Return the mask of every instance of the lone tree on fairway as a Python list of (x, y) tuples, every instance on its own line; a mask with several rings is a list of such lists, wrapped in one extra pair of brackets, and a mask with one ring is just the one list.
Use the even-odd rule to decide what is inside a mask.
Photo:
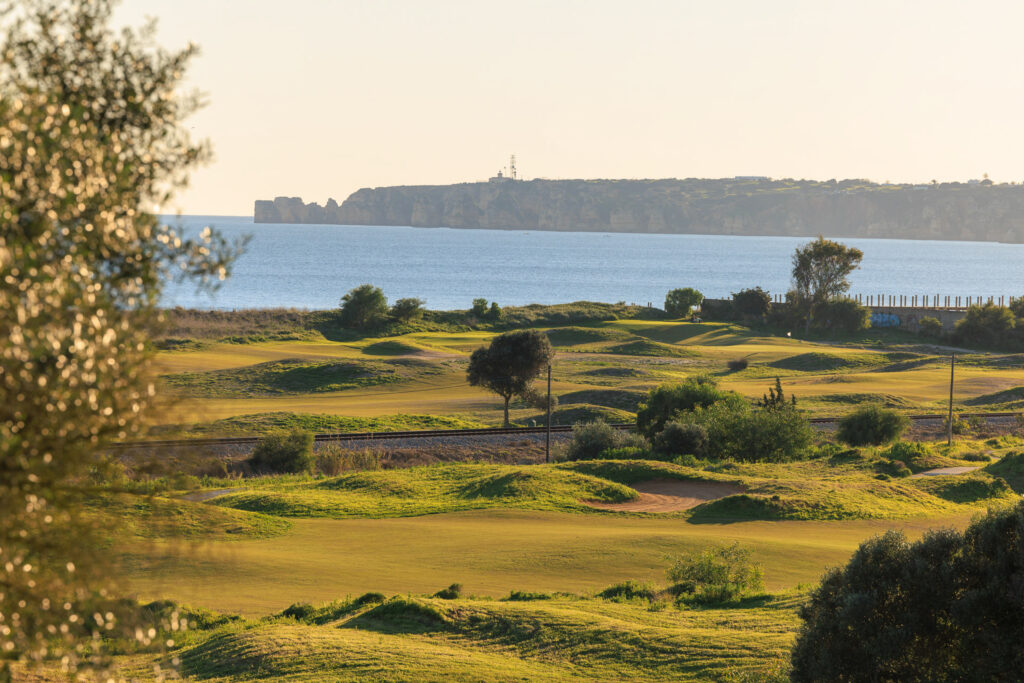
[(340, 303), (342, 324), (349, 328), (364, 329), (371, 327), (384, 319), (388, 312), (387, 299), (381, 289), (370, 284), (363, 284), (351, 290), (343, 296)]
[(509, 403), (513, 397), (528, 394), (531, 382), (547, 367), (553, 357), (554, 353), (547, 336), (536, 330), (509, 332), (494, 338), (489, 347), (481, 347), (472, 353), (466, 378), (472, 386), (482, 386), (504, 398), (504, 426), (509, 426)]
[(799, 248), (794, 253), (792, 274), (796, 302), (803, 310), (806, 316), (805, 331), (809, 331), (810, 326), (815, 310), (822, 305), (848, 291), (850, 286), (847, 276), (860, 265), (863, 255), (860, 250), (819, 236), (818, 239)]
[(98, 659), (108, 635), (144, 638), (145, 630), (127, 629), (113, 600), (109, 549), (83, 510), (96, 499), (95, 478), (102, 478), (106, 463), (102, 454), (111, 441), (125, 438), (136, 430), (152, 396), (148, 331), (156, 321), (161, 284), (175, 275), (207, 281), (225, 277), (236, 250), (209, 230), (194, 241), (161, 224), (154, 214), (186, 180), (189, 170), (209, 156), (206, 144), (191, 141), (182, 120), (199, 106), (197, 97), (183, 97), (178, 88), (195, 49), (169, 53), (152, 45), (149, 29), (113, 31), (108, 27), (113, 11), (111, 0), (38, 1), (0, 9), (5, 33), (0, 54), (0, 680), (10, 680), (9, 661), (50, 660), (63, 666), (70, 680)]
[(700, 305), (704, 298), (703, 294), (697, 290), (692, 288), (671, 289), (667, 294), (665, 304), (665, 311), (676, 318), (681, 318), (689, 315), (693, 307)]

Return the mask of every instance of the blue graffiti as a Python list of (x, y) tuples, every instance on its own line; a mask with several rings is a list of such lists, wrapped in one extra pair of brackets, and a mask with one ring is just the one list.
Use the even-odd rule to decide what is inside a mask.
[(894, 314), (876, 312), (872, 314), (871, 321), (871, 326), (883, 328), (888, 327), (901, 327), (901, 320), (899, 316)]

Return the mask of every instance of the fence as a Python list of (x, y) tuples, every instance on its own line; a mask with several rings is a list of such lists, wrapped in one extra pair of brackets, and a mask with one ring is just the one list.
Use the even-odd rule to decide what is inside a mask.
[[(995, 304), (1001, 306), (1006, 306), (1020, 300), (1020, 297), (996, 296), (980, 296), (968, 295), (964, 296), (942, 295), (899, 295), (887, 294), (869, 295), (857, 294), (847, 297), (861, 304), (873, 308), (902, 308), (963, 310), (973, 305)], [(785, 303), (784, 295), (776, 294), (773, 298), (774, 303)]]

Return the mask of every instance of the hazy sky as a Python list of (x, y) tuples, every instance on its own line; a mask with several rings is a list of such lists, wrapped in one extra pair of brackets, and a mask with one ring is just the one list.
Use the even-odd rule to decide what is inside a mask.
[(996, 182), (1024, 180), (1024, 2), (903, 2), (606, 0), (369, 0), (124, 0), (118, 20), (136, 24), (146, 15), (159, 18), (159, 42), (170, 48), (197, 41), (203, 51), (191, 70), (190, 83), (208, 93), (209, 106), (189, 121), (196, 134), (212, 139), (217, 159), (198, 173), (177, 204), (187, 213), (251, 215), (253, 199), (289, 195), (323, 203), (330, 196), (340, 202), (357, 188), (399, 184), (439, 184), (486, 179), (517, 154), (521, 177), (576, 178), (717, 177), (743, 175), (824, 179), (862, 177), (880, 181), (920, 181), (976, 178), (987, 172)]

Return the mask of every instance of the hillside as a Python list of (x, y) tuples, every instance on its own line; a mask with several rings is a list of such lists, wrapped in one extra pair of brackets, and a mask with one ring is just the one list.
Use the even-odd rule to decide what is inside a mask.
[(824, 181), (748, 179), (667, 179), (663, 180), (509, 180), (439, 186), (407, 186), (360, 189), (339, 205), (332, 199), (324, 206), (288, 197), (255, 201), (254, 216), (256, 223), (310, 223), (467, 228), (657, 233), (861, 237), (1024, 242), (1024, 185), (947, 183), (928, 185), (877, 184), (862, 180)]

